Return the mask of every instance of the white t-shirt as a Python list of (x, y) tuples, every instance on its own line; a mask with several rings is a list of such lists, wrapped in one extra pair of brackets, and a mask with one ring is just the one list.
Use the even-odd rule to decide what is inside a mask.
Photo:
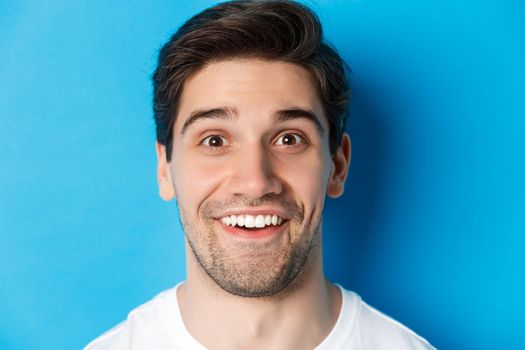
[[(177, 291), (178, 285), (161, 293), (151, 300), (130, 312), (127, 319), (91, 342), (83, 350), (206, 350), (206, 348), (190, 335), (184, 325), (177, 299)], [(338, 286), (342, 293), (342, 302), (341, 311), (334, 327), (321, 344), (313, 350), (358, 350), (424, 350), (435, 349), (425, 340), (398, 322), (369, 306), (355, 293)]]

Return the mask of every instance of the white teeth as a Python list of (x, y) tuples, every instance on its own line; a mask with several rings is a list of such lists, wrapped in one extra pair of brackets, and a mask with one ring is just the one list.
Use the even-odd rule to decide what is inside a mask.
[(255, 227), (259, 228), (263, 228), (265, 225), (265, 220), (263, 215), (257, 215), (257, 216), (255, 220)]
[(245, 224), (245, 217), (243, 215), (239, 215), (237, 218), (237, 225), (243, 227)]
[(276, 226), (282, 224), (283, 220), (282, 218), (276, 215), (259, 215), (255, 216), (251, 215), (232, 215), (221, 218), (221, 222), (226, 225), (234, 227), (237, 226), (251, 228), (263, 228), (266, 226), (272, 225)]
[(245, 227), (252, 228), (255, 226), (255, 219), (254, 217), (250, 215), (246, 215), (245, 218)]

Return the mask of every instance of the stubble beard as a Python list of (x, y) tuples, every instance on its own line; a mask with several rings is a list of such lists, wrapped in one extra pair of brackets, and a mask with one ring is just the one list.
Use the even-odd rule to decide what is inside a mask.
[[(221, 245), (212, 224), (198, 226), (196, 220), (179, 204), (181, 223), (191, 250), (202, 270), (222, 289), (230, 294), (243, 297), (266, 297), (276, 295), (289, 287), (299, 274), (307, 265), (308, 260), (313, 256), (312, 251), (320, 242), (320, 235), (321, 217), (313, 218), (310, 232), (306, 226), (300, 226), (302, 213), (298, 214), (288, 222), (288, 231), (280, 234), (287, 234), (287, 244), (277, 252), (271, 243), (243, 242), (236, 245), (236, 249), (242, 251), (247, 258), (242, 259), (242, 263), (231, 256), (229, 249)], [(292, 243), (292, 237), (299, 237)], [(210, 205), (214, 207), (220, 204)]]

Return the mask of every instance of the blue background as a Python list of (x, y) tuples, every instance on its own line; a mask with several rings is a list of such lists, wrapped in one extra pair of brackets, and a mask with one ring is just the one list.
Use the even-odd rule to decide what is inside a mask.
[[(521, 1), (444, 1), (399, 0), (306, 1), (322, 17), (327, 38), (334, 43), (353, 68), (353, 100), (349, 131), (353, 139), (352, 169), (344, 197), (327, 202), (325, 221), (325, 258), (328, 277), (360, 293), (366, 301), (415, 330), (441, 349), (516, 349), (523, 345), (525, 213), (525, 7)], [(0, 1), (0, 349), (77, 349), (126, 317), (127, 312), (185, 277), (183, 235), (179, 226), (175, 204), (162, 202), (157, 193), (150, 78), (161, 43), (186, 19), (214, 2), (208, 1)]]

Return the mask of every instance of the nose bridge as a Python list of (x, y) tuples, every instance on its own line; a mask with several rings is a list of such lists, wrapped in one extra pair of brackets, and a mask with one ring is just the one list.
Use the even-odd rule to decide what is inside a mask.
[(231, 191), (235, 194), (240, 194), (249, 195), (250, 197), (257, 198), (269, 193), (279, 194), (282, 190), (282, 185), (276, 176), (273, 161), (268, 151), (264, 145), (260, 140), (253, 140), (243, 145), (239, 150), (236, 159), (236, 163), (231, 183)]

